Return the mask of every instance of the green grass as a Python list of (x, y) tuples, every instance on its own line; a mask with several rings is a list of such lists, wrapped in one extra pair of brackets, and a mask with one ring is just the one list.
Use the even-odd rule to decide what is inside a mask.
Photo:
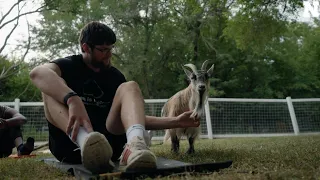
[(74, 178), (65, 173), (62, 172), (57, 169), (50, 166), (38, 160), (38, 159), (50, 156), (52, 155), (39, 155), (35, 158), (22, 158), (18, 159), (8, 158), (4, 158), (0, 159), (0, 178), (1, 180), (10, 179), (15, 179), (19, 180), (26, 179), (47, 179), (45, 180), (54, 179), (74, 179)]
[[(157, 155), (163, 156), (187, 162), (207, 162), (214, 161), (216, 162), (229, 160), (233, 160), (233, 164), (231, 168), (225, 169), (218, 173), (214, 173), (207, 175), (202, 174), (201, 179), (286, 179), (320, 179), (320, 136), (299, 136), (295, 137), (281, 137), (259, 138), (238, 138), (226, 139), (204, 140), (198, 141), (196, 144), (196, 154), (192, 157), (183, 154), (187, 149), (186, 141), (184, 141), (179, 157), (167, 152), (171, 145), (165, 145), (165, 147), (154, 147), (153, 149)], [(200, 177), (195, 174), (198, 179)]]
[[(151, 148), (156, 154), (156, 155), (187, 162), (194, 162), (192, 163), (204, 162), (233, 160), (233, 166), (220, 172), (192, 174), (187, 173), (174, 175), (167, 177), (161, 179), (191, 179), (195, 178), (200, 179), (239, 179), (243, 180), (252, 179), (264, 180), (275, 179), (314, 179), (320, 180), (320, 135), (313, 136), (272, 137), (268, 138), (233, 138), (225, 139), (203, 140), (197, 141), (195, 145), (196, 150), (196, 154), (192, 156), (188, 156), (183, 153), (187, 150), (187, 141), (181, 141), (181, 151), (179, 155), (175, 155), (170, 152), (170, 145), (156, 145), (156, 141)], [(18, 159), (0, 159), (0, 179), (73, 179), (73, 178), (41, 162), (36, 161), (36, 158)]]

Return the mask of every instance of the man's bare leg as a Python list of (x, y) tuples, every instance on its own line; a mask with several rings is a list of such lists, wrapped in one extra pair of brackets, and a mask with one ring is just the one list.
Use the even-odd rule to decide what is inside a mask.
[(111, 133), (117, 135), (121, 134), (126, 133), (128, 142), (127, 145), (122, 154), (120, 162), (120, 166), (122, 166), (122, 169), (147, 168), (156, 168), (156, 158), (152, 152), (148, 149), (145, 137), (147, 133), (145, 130), (145, 123), (144, 100), (140, 89), (137, 83), (130, 81), (119, 86), (114, 97), (112, 106), (107, 119), (106, 124), (107, 130)]
[(106, 123), (107, 128), (109, 132), (116, 135), (125, 133), (128, 128), (134, 124), (140, 124), (144, 126), (145, 124), (144, 100), (141, 93), (140, 89), (137, 83), (131, 81), (126, 83), (121, 84), (116, 92), (111, 109), (108, 116)]
[(44, 112), (46, 117), (49, 122), (66, 133), (66, 131), (68, 124), (68, 109), (62, 104), (55, 100), (51, 97), (44, 94), (41, 96), (43, 97), (44, 107)]
[[(110, 161), (113, 152), (111, 147), (107, 140), (106, 140), (105, 136), (97, 132), (93, 132), (87, 133), (82, 126), (80, 128), (77, 137), (76, 144), (80, 147), (83, 165), (89, 170), (94, 173), (102, 173), (112, 169), (113, 164)], [(66, 133), (67, 128), (69, 119), (68, 116), (68, 109), (64, 105), (47, 95), (43, 95), (44, 107), (45, 115), (48, 121), (52, 124)]]

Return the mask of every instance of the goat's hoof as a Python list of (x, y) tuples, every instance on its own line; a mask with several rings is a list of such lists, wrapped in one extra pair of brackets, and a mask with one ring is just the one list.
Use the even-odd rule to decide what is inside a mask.
[(177, 149), (172, 149), (171, 152), (175, 154), (178, 154), (179, 150)]
[(195, 150), (188, 149), (188, 152), (187, 150), (186, 154), (191, 155), (195, 154)]

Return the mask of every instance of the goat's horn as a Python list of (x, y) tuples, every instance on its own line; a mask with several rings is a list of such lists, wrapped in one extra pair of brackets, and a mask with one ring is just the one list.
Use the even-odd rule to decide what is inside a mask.
[(202, 65), (201, 70), (205, 71), (209, 61), (210, 60), (206, 60)]
[(197, 73), (197, 69), (195, 65), (191, 64), (185, 64), (184, 66), (191, 68), (194, 73)]

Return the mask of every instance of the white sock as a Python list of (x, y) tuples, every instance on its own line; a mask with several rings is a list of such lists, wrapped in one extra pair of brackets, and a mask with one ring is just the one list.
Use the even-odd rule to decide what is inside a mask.
[(84, 127), (80, 127), (78, 133), (76, 141), (78, 144), (80, 148), (84, 146), (83, 145), (85, 141), (85, 140), (89, 134), (85, 131)]
[[(84, 127), (79, 127), (78, 135), (77, 136), (76, 141), (77, 145), (81, 148), (83, 145), (85, 140), (89, 134), (85, 131)], [(69, 136), (70, 138), (71, 140), (71, 135)]]
[(143, 125), (139, 124), (135, 124), (131, 126), (127, 129), (126, 134), (127, 138), (127, 142), (130, 142), (131, 141), (133, 137), (138, 136), (144, 139), (144, 135), (145, 127)]

